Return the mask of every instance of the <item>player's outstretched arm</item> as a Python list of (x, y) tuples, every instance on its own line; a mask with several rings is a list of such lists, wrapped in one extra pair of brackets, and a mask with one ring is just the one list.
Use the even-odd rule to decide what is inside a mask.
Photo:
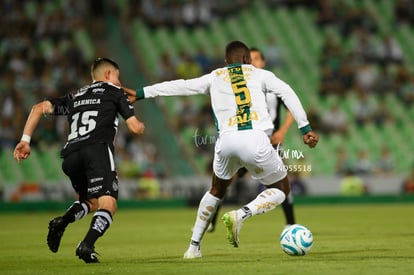
[(317, 144), (319, 140), (319, 137), (315, 132), (311, 131), (303, 135), (303, 139), (305, 144), (307, 144), (310, 148), (314, 148)]
[(28, 117), (24, 128), (22, 137), (20, 141), (16, 146), (13, 154), (15, 159), (20, 163), (20, 161), (28, 158), (31, 152), (30, 143), (31, 137), (39, 122), (43, 114), (44, 115), (53, 113), (53, 107), (50, 101), (44, 101), (34, 105)]

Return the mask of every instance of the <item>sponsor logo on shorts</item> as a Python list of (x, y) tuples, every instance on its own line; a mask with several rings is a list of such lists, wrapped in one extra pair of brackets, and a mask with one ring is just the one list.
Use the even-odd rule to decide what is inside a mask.
[(104, 180), (103, 179), (103, 177), (96, 177), (98, 178), (94, 178), (90, 179), (90, 183), (94, 183), (100, 181)]
[(103, 188), (101, 184), (100, 186), (92, 187), (88, 188), (88, 192), (91, 193), (95, 193), (99, 191)]

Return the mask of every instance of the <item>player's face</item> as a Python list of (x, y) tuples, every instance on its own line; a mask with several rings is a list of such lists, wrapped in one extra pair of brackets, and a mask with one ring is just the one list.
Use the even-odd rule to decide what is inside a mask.
[(260, 52), (256, 51), (252, 51), (250, 52), (251, 60), (251, 64), (257, 68), (264, 68), (266, 63), (264, 59), (262, 59)]

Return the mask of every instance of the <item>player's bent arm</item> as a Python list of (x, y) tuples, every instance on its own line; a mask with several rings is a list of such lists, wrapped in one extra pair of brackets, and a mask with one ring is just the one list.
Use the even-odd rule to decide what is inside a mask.
[(24, 128), (22, 137), (20, 141), (16, 146), (13, 155), (16, 160), (20, 163), (20, 161), (28, 158), (30, 154), (31, 150), (30, 145), (31, 137), (37, 126), (42, 116), (42, 115), (51, 114), (53, 113), (53, 104), (49, 101), (44, 101), (34, 105), (28, 117)]
[(302, 134), (311, 131), (308, 119), (303, 107), (296, 93), (288, 84), (276, 77), (273, 73), (266, 71), (267, 74), (265, 78), (265, 89), (270, 92), (275, 94), (280, 97), (286, 106), (293, 116), (298, 125), (298, 128), (301, 130)]
[[(33, 106), (30, 113), (28, 117), (23, 131), (23, 135), (25, 135), (31, 137), (37, 126), (40, 120), (43, 115), (48, 115), (53, 113), (53, 106), (51, 102), (47, 100), (41, 102), (34, 105)], [(30, 140), (27, 142), (30, 143)]]
[(143, 133), (145, 129), (145, 125), (134, 116), (132, 116), (126, 120), (126, 124), (130, 132), (137, 135)]

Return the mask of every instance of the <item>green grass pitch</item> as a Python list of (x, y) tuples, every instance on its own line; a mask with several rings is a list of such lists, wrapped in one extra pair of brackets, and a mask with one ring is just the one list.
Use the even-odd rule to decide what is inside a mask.
[[(69, 225), (63, 237), (59, 251), (55, 254), (49, 251), (45, 241), (49, 219), (59, 214), (55, 212), (0, 213), (0, 274), (307, 274), (414, 274), (414, 205), (410, 203), (383, 204), (298, 205), (295, 209), (297, 221), (309, 227), (314, 234), (314, 244), (309, 254), (302, 257), (287, 256), (280, 248), (278, 238), (284, 226), (284, 218), (280, 208), (269, 213), (253, 217), (245, 222), (241, 230), (240, 237), (241, 244), (239, 248), (233, 248), (227, 243), (224, 227), (220, 222), (214, 233), (206, 233), (202, 247), (203, 259), (183, 260), (182, 256), (188, 245), (196, 209), (120, 209), (114, 218), (114, 222), (103, 238), (96, 243), (96, 249), (100, 256), (101, 264), (86, 264), (75, 256), (75, 247), (84, 236), (91, 217), (90, 215), (79, 222)], [(226, 207), (221, 213), (230, 209)]]

